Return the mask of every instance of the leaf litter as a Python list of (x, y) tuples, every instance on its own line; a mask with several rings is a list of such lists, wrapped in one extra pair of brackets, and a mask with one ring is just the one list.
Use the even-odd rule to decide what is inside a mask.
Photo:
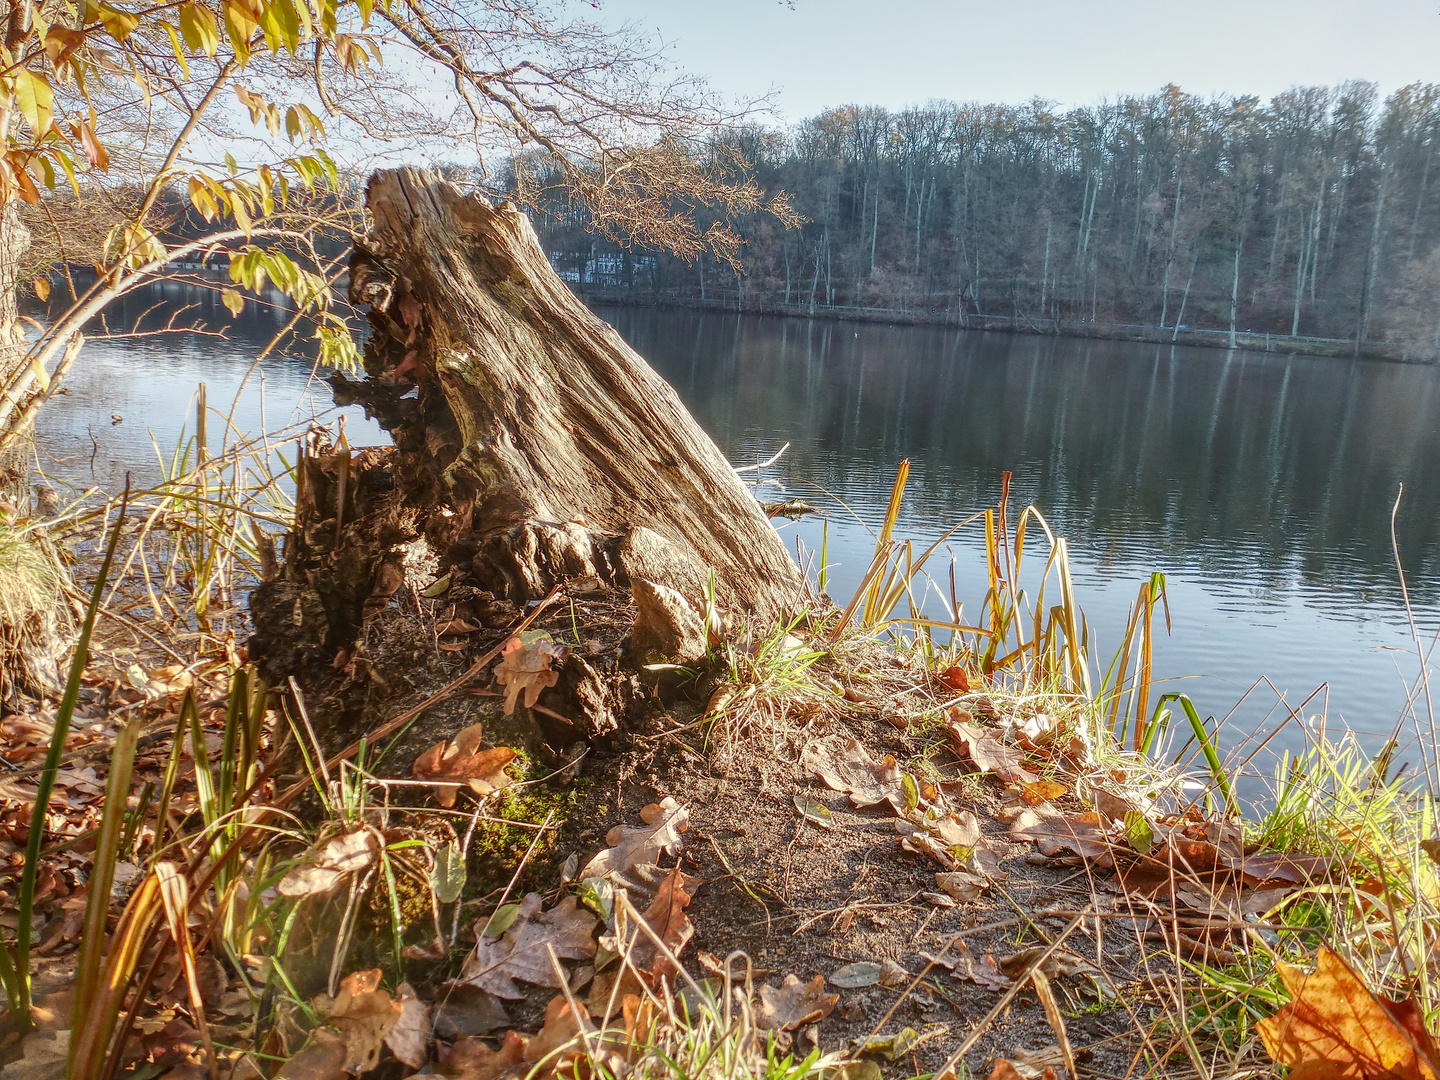
[[(413, 1069), (445, 1065), (456, 1075), (485, 1080), (559, 1050), (560, 1060), (577, 1055), (576, 1037), (595, 1028), (596, 998), (583, 1005), (552, 992), (598, 984), (622, 965), (604, 943), (628, 932), (645, 985), (610, 981), (622, 1001), (679, 976), (666, 955), (621, 914), (620, 894), (632, 896), (645, 923), (675, 956), (683, 956), (708, 929), (692, 922), (692, 900), (705, 883), (679, 869), (707, 851), (713, 836), (692, 834), (689, 788), (645, 805), (638, 825), (617, 824), (575, 877), (574, 894), (546, 899), (534, 891), (503, 905), (506, 923), (484, 909), (468, 925), (476, 937), (459, 979), (437, 987), (431, 1004), (404, 984), (386, 992), (373, 970), (347, 975), (336, 997), (313, 999), (314, 1013), (324, 1021), (279, 1074), (296, 1078), (337, 1075), (335, 1069), (363, 1070), (388, 1054)], [(1096, 870), (1114, 862), (1117, 874), (1104, 880), (1144, 888), (1182, 908), (1203, 904), (1230, 909), (1283, 899), (1293, 888), (1335, 871), (1333, 862), (1246, 851), (1204, 821), (1155, 815), (1134, 807), (1116, 819), (1097, 808), (1076, 813), (1053, 804), (1071, 798), (1072, 784), (1040, 778), (1040, 769), (1074, 751), (1050, 718), (1007, 721), (998, 729), (954, 713), (947, 743), (959, 760), (1035, 815), (997, 835), (985, 800), (970, 805), (956, 792), (968, 791), (947, 774), (909, 773), (893, 753), (872, 752), (857, 738), (806, 741), (801, 767), (860, 810), (880, 808), (894, 819), (895, 833), (869, 835), (902, 866), (929, 865), (918, 875), (956, 906), (937, 918), (972, 921), (1001, 876), (998, 859), (1014, 857), (1006, 843), (1035, 844), (1045, 858), (1075, 857)], [(799, 964), (759, 989), (759, 1019), (790, 1037), (834, 1016), (849, 990), (892, 996), (857, 1006), (867, 1027), (912, 979), (898, 951), (844, 966)], [(367, 822), (318, 841), (282, 876), (277, 890), (307, 902), (344, 895), (345, 887), (379, 866), (393, 839)], [(481, 725), (472, 725), (420, 755), (411, 775), (434, 785), (438, 802), (462, 790), (482, 799), (505, 791), (514, 750), (484, 746)], [(922, 1016), (933, 1016), (950, 994), (1006, 992), (1044, 945), (1003, 954), (956, 942), (939, 966), (950, 978), (925, 977), (909, 999)], [(882, 936), (900, 930), (899, 911), (919, 911), (907, 925), (923, 932), (931, 902), (914, 889), (874, 902), (861, 893), (834, 920), (852, 939), (863, 926)], [(198, 1068), (198, 1035), (179, 1014), (146, 1021), (148, 1060)], [(439, 905), (459, 904), (465, 885), (463, 852), (452, 839), (426, 843), (433, 861), (420, 866), (421, 877)], [(544, 662), (515, 648), (502, 683), (509, 706), (531, 703), (551, 680), (558, 652), (538, 647)], [(49, 877), (50, 929), (58, 934), (83, 904), (83, 881), (60, 852)], [(71, 813), (103, 791), (103, 770), (82, 766), (61, 773), (76, 806), (52, 803), (57, 835), (79, 835)], [(943, 1027), (915, 1021), (864, 1045), (877, 1057), (898, 1060), (945, 1035)], [(835, 836), (857, 830), (809, 795), (794, 794), (784, 817), (819, 824), (828, 812)], [(518, 1032), (500, 1001), (511, 1001), (523, 1016), (539, 991), (545, 1012), (537, 1034)], [(1090, 975), (1063, 949), (1045, 963), (1047, 978), (1070, 979)], [(174, 703), (130, 681), (124, 689), (155, 710)], [(755, 891), (783, 914), (784, 878)], [(1036, 1068), (1016, 1050), (995, 1057), (1019, 1071)], [(212, 716), (205, 718), (207, 751), (221, 752)], [(192, 792), (181, 791), (176, 805), (183, 813), (197, 806)], [(705, 806), (705, 832), (713, 835), (713, 807)], [(12, 818), (12, 837), (28, 824)], [(826, 978), (846, 995), (825, 992)]]

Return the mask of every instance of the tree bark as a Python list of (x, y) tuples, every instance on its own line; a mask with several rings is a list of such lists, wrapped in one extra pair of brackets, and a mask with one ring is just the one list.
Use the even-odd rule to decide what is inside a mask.
[(367, 305), (374, 332), (366, 348), (364, 383), (336, 379), (337, 400), (363, 400), (396, 442), (397, 521), (408, 520), (450, 564), (465, 562), (478, 585), (523, 603), (566, 577), (598, 576), (619, 582), (642, 575), (703, 604), (711, 570), (719, 606), (769, 624), (806, 603), (803, 577), (753, 497), (668, 384), (577, 298), (552, 269), (526, 216), (508, 203), (496, 206), (429, 173), (407, 168), (375, 172), (366, 193), (374, 227), (358, 245), (351, 266), (351, 302)]
[[(30, 233), (21, 221), (17, 204), (13, 200), (0, 209), (0, 386), (6, 385), (10, 379), (26, 362), (26, 345), (19, 318), (17, 290), (22, 266), (30, 245)], [(31, 464), (33, 449), (27, 437), (11, 453), (0, 453), (0, 497), (23, 516), (29, 513)]]

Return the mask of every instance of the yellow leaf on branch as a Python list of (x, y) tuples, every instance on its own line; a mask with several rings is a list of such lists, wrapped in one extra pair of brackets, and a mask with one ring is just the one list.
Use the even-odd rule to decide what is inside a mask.
[(23, 68), (16, 73), (14, 94), (16, 106), (38, 139), (48, 132), (53, 122), (53, 92), (45, 77)]

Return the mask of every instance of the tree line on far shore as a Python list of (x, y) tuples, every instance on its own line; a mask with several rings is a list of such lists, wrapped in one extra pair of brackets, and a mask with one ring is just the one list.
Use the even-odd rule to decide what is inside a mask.
[(718, 214), (699, 206), (702, 225), (733, 230), (742, 240), (738, 267), (704, 253), (688, 261), (590, 231), (587, 213), (548, 182), (544, 164), (518, 160), (508, 182), (539, 191), (537, 224), (562, 273), (639, 298), (688, 298), (798, 307), (876, 307), (1047, 320), (1175, 326), (1391, 342), (1414, 357), (1440, 354), (1440, 94), (1436, 84), (1413, 84), (1382, 99), (1373, 83), (1351, 82), (1335, 87), (1297, 87), (1264, 102), (1254, 96), (1204, 99), (1174, 87), (1062, 112), (1039, 98), (1021, 105), (934, 102), (896, 112), (854, 105), (830, 110), (783, 131), (751, 125), (729, 128), (693, 150), (720, 171), (734, 170), (738, 152), (768, 195), (784, 191), (801, 221), (792, 226), (772, 213)]

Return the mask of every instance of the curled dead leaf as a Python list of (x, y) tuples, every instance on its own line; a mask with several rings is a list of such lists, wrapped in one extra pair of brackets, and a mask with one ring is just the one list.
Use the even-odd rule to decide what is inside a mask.
[(958, 665), (953, 665), (937, 673), (938, 680), (949, 689), (961, 692), (967, 692), (970, 688), (970, 680), (964, 668)]
[(371, 826), (362, 826), (332, 838), (311, 848), (296, 867), (292, 868), (279, 883), (276, 890), (282, 895), (296, 898), (327, 894), (351, 875), (366, 869), (374, 863), (384, 846), (383, 837)]
[(606, 835), (607, 848), (591, 859), (580, 873), (581, 878), (614, 878), (637, 866), (658, 863), (663, 855), (676, 855), (683, 845), (682, 833), (688, 828), (688, 809), (667, 795), (660, 803), (647, 806), (641, 812), (643, 827), (616, 825)]
[(825, 979), (818, 974), (810, 983), (801, 983), (797, 976), (788, 974), (778, 989), (766, 984), (759, 989), (760, 1004), (755, 1016), (758, 1029), (770, 1031), (789, 1031), (827, 1016), (833, 1011), (839, 1000), (839, 995), (824, 993)]
[(517, 756), (513, 748), (502, 746), (482, 750), (483, 726), (477, 724), (460, 730), (449, 743), (442, 740), (416, 759), (412, 768), (413, 778), (424, 781), (440, 781), (432, 789), (437, 802), (445, 808), (454, 807), (459, 785), (464, 784), (479, 795), (487, 795), (505, 788), (512, 782), (504, 768)]
[(503, 647), (501, 662), (495, 673), (496, 681), (505, 686), (504, 712), (507, 716), (513, 713), (517, 700), (523, 692), (523, 703), (526, 708), (533, 708), (541, 691), (558, 683), (558, 674), (551, 666), (552, 660), (565, 657), (569, 651), (568, 647), (555, 643), (548, 633), (541, 631), (530, 631), (510, 638)]
[(898, 813), (905, 814), (907, 802), (903, 775), (893, 756), (887, 755), (879, 761), (874, 760), (858, 740), (850, 737), (838, 748), (828, 741), (813, 744), (802, 751), (801, 765), (830, 788), (846, 793), (855, 807), (866, 807), (886, 802)]
[(816, 799), (796, 794), (793, 799), (797, 811), (804, 819), (824, 829), (833, 830), (836, 826), (834, 815), (825, 804)]

